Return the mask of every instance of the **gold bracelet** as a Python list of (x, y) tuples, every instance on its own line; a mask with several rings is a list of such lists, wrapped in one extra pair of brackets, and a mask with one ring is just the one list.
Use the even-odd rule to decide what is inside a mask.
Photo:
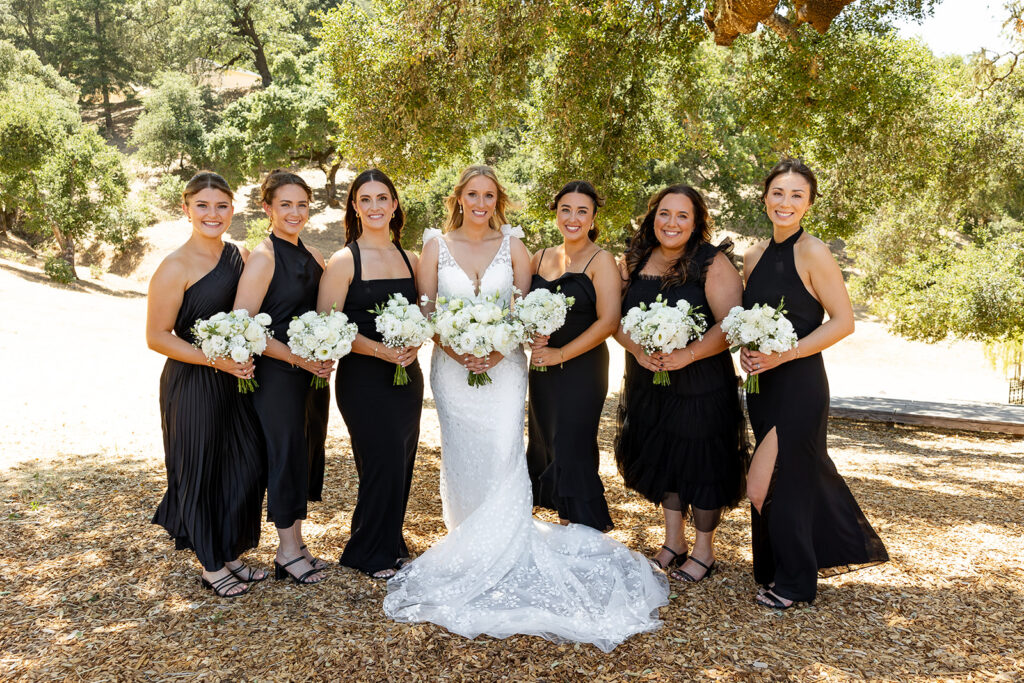
[(694, 353), (692, 349), (689, 349), (689, 350), (691, 357), (691, 363), (695, 362), (695, 357)]
[(797, 342), (794, 348), (795, 350), (795, 359), (799, 359), (800, 355), (799, 342)]
[(377, 358), (378, 353), (379, 349), (379, 345), (375, 345), (374, 350), (374, 358)]
[(564, 369), (564, 357), (562, 349), (560, 348), (559, 352), (560, 358), (560, 369)]

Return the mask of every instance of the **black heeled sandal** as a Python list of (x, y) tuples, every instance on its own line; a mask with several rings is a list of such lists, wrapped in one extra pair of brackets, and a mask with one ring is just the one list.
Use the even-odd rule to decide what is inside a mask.
[[(311, 558), (309, 561), (311, 566), (319, 570), (325, 569), (329, 564), (329, 563), (321, 558), (314, 556), (310, 553)], [(300, 548), (300, 552), (307, 549), (307, 545), (302, 545)]]
[(664, 566), (656, 558), (649, 558), (651, 562), (661, 569), (664, 570), (681, 565), (688, 559), (688, 551), (683, 551), (682, 553), (678, 553), (666, 545), (661, 546), (661, 548), (666, 551), (672, 554), (672, 558)]
[(705, 569), (704, 574), (699, 578), (694, 577), (680, 567), (672, 571), (669, 575), (672, 578), (691, 583), (698, 583), (709, 577), (714, 573), (717, 563), (715, 560), (710, 565), (706, 565), (695, 557), (688, 558)]
[[(212, 582), (201, 576), (199, 577), (201, 586), (210, 590), (219, 597), (224, 598), (231, 599), (239, 597), (249, 592), (250, 588), (247, 583), (238, 579), (233, 573), (229, 574)], [(229, 590), (240, 585), (245, 586), (245, 590), (240, 591), (236, 593), (228, 593)]]
[[(770, 590), (765, 591), (757, 594), (754, 599), (755, 603), (763, 607), (776, 609), (780, 611), (790, 609), (798, 605), (800, 601), (791, 601), (788, 605), (783, 602), (781, 597), (777, 595)], [(813, 600), (806, 603), (809, 605), (813, 604)]]
[(233, 569), (225, 564), (225, 568), (227, 568), (230, 573), (244, 583), (257, 583), (266, 580), (270, 573), (265, 571), (263, 576), (259, 578), (254, 578), (254, 573), (261, 570), (254, 569), (243, 563), (240, 566)]
[(287, 567), (306, 559), (301, 553), (298, 557), (282, 565), (275, 560), (274, 564), (275, 568), (275, 580), (283, 580), (289, 578), (297, 584), (302, 585), (310, 585), (320, 583), (324, 579), (316, 580), (307, 580), (313, 575), (323, 571), (314, 567), (300, 576), (296, 576), (287, 571)]

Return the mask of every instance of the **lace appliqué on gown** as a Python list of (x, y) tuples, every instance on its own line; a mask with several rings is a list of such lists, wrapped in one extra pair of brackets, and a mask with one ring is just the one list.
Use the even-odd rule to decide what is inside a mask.
[[(519, 349), (489, 371), (493, 383), (479, 387), (467, 386), (464, 367), (435, 347), (432, 358), (430, 379), (441, 425), (442, 444), (441, 497), (448, 535), (390, 579), (383, 609), (388, 617), (403, 622), (433, 622), (470, 639), (482, 633), (500, 638), (516, 634), (538, 635), (553, 641), (589, 642), (607, 652), (633, 634), (658, 629), (657, 609), (668, 602), (667, 580), (642, 556), (603, 534), (583, 525), (558, 526), (541, 522), (532, 518), (532, 491), (527, 472), (523, 434), (527, 373), (525, 354)], [(511, 298), (513, 285), (510, 240), (513, 230), (506, 225), (499, 250), (480, 278), (479, 291), (487, 295), (496, 291), (505, 302)], [(474, 281), (458, 266), (441, 237), (438, 261), (438, 296), (474, 296)], [(438, 235), (426, 232), (425, 242)]]

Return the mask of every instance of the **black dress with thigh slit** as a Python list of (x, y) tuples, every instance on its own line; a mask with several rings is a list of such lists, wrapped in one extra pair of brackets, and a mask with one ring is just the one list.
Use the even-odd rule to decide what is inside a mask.
[[(603, 342), (592, 349), (559, 365), (549, 366), (545, 372), (529, 371), (529, 410), (527, 462), (533, 488), (534, 504), (557, 511), (560, 518), (604, 531), (613, 527), (599, 472), (599, 451), (597, 439), (601, 413), (608, 388), (608, 348)], [(551, 282), (535, 273), (530, 289), (544, 288), (574, 297), (575, 302), (568, 312), (563, 326), (551, 335), (548, 345), (558, 348), (563, 347), (588, 329), (597, 319), (597, 300), (594, 285), (584, 268), (584, 272), (567, 272)]]
[[(260, 387), (253, 393), (253, 402), (260, 419), (267, 448), (267, 518), (278, 528), (287, 528), (307, 516), (307, 500), (319, 500), (324, 472), (324, 446), (329, 404), (329, 388), (315, 389), (311, 386), (312, 374), (303, 369), (265, 355), (256, 359), (255, 377)], [(275, 339), (287, 344), (287, 328), (293, 318), (316, 308), (319, 283), (323, 269), (300, 240), (294, 244), (270, 234), (274, 250), (275, 269), (260, 310), (272, 317), (271, 330)]]
[[(818, 575), (828, 576), (887, 561), (887, 552), (828, 455), (826, 442), (830, 395), (821, 353), (803, 356), (760, 374), (760, 392), (746, 395), (750, 418), (758, 445), (775, 428), (778, 442), (778, 452), (769, 492), (760, 514), (752, 508), (752, 539), (755, 581), (765, 586), (774, 582), (773, 592), (783, 598), (799, 601), (812, 601), (816, 595)], [(793, 248), (803, 229), (779, 244), (772, 240), (749, 276), (743, 302), (746, 308), (758, 303), (776, 307), (784, 299), (786, 314), (800, 339), (821, 326), (825, 310), (804, 286), (795, 266)]]
[[(161, 374), (159, 395), (168, 487), (152, 521), (168, 530), (178, 549), (193, 549), (205, 570), (213, 572), (258, 545), (265, 478), (263, 438), (249, 397), (239, 393), (235, 377), (206, 365), (197, 365), (168, 359)], [(244, 263), (236, 247), (226, 242), (217, 266), (185, 291), (174, 327), (175, 336), (194, 343), (192, 328), (196, 321), (231, 309)]]
[[(669, 372), (671, 386), (653, 385), (654, 373), (642, 367), (631, 353), (626, 352), (626, 367), (619, 404), (615, 450), (617, 465), (626, 486), (656, 504), (665, 503), (668, 496), (676, 494), (683, 510), (687, 504), (703, 510), (713, 510), (737, 504), (743, 492), (746, 445), (743, 435), (744, 425), (738, 394), (738, 382), (729, 351), (725, 350)], [(685, 283), (665, 286), (661, 277), (640, 275), (644, 263), (639, 264), (632, 275), (622, 305), (623, 314), (642, 303), (651, 304), (659, 294), (671, 306), (683, 298), (704, 315), (707, 328), (717, 324), (704, 293), (706, 273), (718, 252), (731, 247), (731, 242), (719, 247), (702, 242), (691, 262)]]
[[(351, 353), (340, 360), (336, 384), (337, 404), (349, 431), (355, 464), (359, 478), (359, 490), (351, 525), (351, 535), (340, 559), (340, 564), (370, 573), (394, 567), (398, 559), (408, 557), (409, 553), (402, 532), (418, 442), (424, 387), (423, 376), (417, 360), (406, 367), (410, 382), (403, 386), (393, 386), (395, 363), (361, 354)], [(412, 304), (417, 301), (417, 293), (411, 266), (405, 253), (400, 252), (411, 274), (406, 278), (366, 280), (362, 277), (359, 245), (354, 242), (348, 245), (354, 259), (354, 275), (346, 297), (343, 311), (358, 327), (360, 334), (377, 342), (382, 341), (382, 335), (376, 331), (374, 308), (387, 302), (392, 294), (403, 294)]]

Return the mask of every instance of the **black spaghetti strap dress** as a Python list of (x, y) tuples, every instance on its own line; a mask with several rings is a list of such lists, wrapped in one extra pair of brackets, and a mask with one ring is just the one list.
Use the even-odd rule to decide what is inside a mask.
[[(311, 386), (312, 373), (265, 355), (256, 358), (255, 377), (260, 387), (253, 393), (253, 402), (261, 423), (267, 447), (267, 518), (278, 528), (287, 528), (307, 516), (307, 500), (319, 500), (324, 468), (324, 442), (329, 411), (329, 388), (315, 389)], [(274, 273), (261, 307), (272, 319), (270, 328), (275, 339), (287, 344), (287, 328), (293, 318), (316, 308), (319, 283), (323, 269), (300, 241), (295, 245), (271, 233), (275, 263)]]
[[(341, 565), (371, 573), (394, 567), (398, 559), (408, 557), (409, 553), (402, 532), (418, 443), (424, 384), (418, 360), (406, 367), (410, 382), (403, 386), (393, 386), (395, 365), (388, 361), (361, 354), (352, 353), (339, 360), (336, 383), (337, 404), (350, 434), (353, 455), (359, 479), (358, 497), (351, 524), (351, 535), (339, 561)], [(343, 311), (365, 337), (378, 342), (382, 341), (382, 335), (376, 331), (374, 307), (387, 302), (391, 294), (401, 293), (413, 304), (418, 298), (410, 263), (404, 251), (400, 250), (411, 275), (406, 278), (363, 280), (359, 247), (354, 241), (348, 245), (354, 259), (354, 276), (347, 294)]]
[[(605, 532), (613, 527), (599, 472), (599, 452), (597, 438), (601, 414), (608, 387), (608, 348), (603, 342), (594, 348), (559, 365), (548, 367), (546, 372), (529, 371), (529, 408), (527, 462), (533, 488), (534, 504), (557, 511), (560, 518)], [(597, 296), (593, 283), (587, 273), (589, 261), (582, 272), (567, 272), (551, 282), (537, 274), (533, 275), (531, 289), (545, 288), (576, 298), (562, 327), (550, 336), (549, 346), (563, 347), (581, 334), (597, 320)]]
[[(263, 437), (249, 397), (238, 392), (236, 377), (210, 367), (167, 359), (161, 376), (159, 398), (168, 483), (166, 492), (151, 521), (162, 526), (175, 540), (176, 549), (193, 549), (205, 570), (213, 572), (259, 544), (265, 474)], [(243, 263), (237, 247), (225, 242), (218, 265), (186, 290), (174, 325), (175, 336), (194, 343), (191, 329), (195, 321), (232, 308)]]
[[(820, 352), (793, 360), (760, 374), (760, 392), (746, 396), (752, 426), (758, 445), (773, 428), (777, 431), (778, 453), (769, 492), (760, 514), (752, 507), (752, 544), (755, 580), (764, 586), (774, 582), (773, 593), (792, 601), (812, 601), (816, 595), (818, 575), (829, 576), (887, 561), (887, 552), (828, 455), (826, 443), (830, 396), (828, 382)], [(784, 297), (786, 314), (801, 339), (821, 325), (825, 309), (803, 285), (794, 262), (793, 248), (803, 229), (779, 244), (772, 240), (748, 278), (743, 303), (746, 308), (758, 303), (776, 307)]]
[[(651, 502), (675, 509), (675, 495), (682, 511), (688, 506), (708, 511), (736, 505), (743, 494), (746, 447), (743, 431), (745, 427), (738, 395), (738, 381), (728, 349), (719, 353), (670, 372), (670, 386), (654, 386), (652, 372), (640, 366), (632, 354), (626, 351), (626, 364), (618, 412), (615, 453), (618, 469), (627, 487), (638, 492)], [(631, 277), (622, 305), (623, 314), (641, 303), (653, 303), (659, 293), (671, 305), (683, 298), (703, 313), (707, 327), (717, 324), (704, 291), (707, 270), (718, 252), (731, 246), (716, 247), (702, 242), (691, 261), (686, 282), (663, 288), (662, 277), (641, 275), (645, 262), (640, 263)]]

